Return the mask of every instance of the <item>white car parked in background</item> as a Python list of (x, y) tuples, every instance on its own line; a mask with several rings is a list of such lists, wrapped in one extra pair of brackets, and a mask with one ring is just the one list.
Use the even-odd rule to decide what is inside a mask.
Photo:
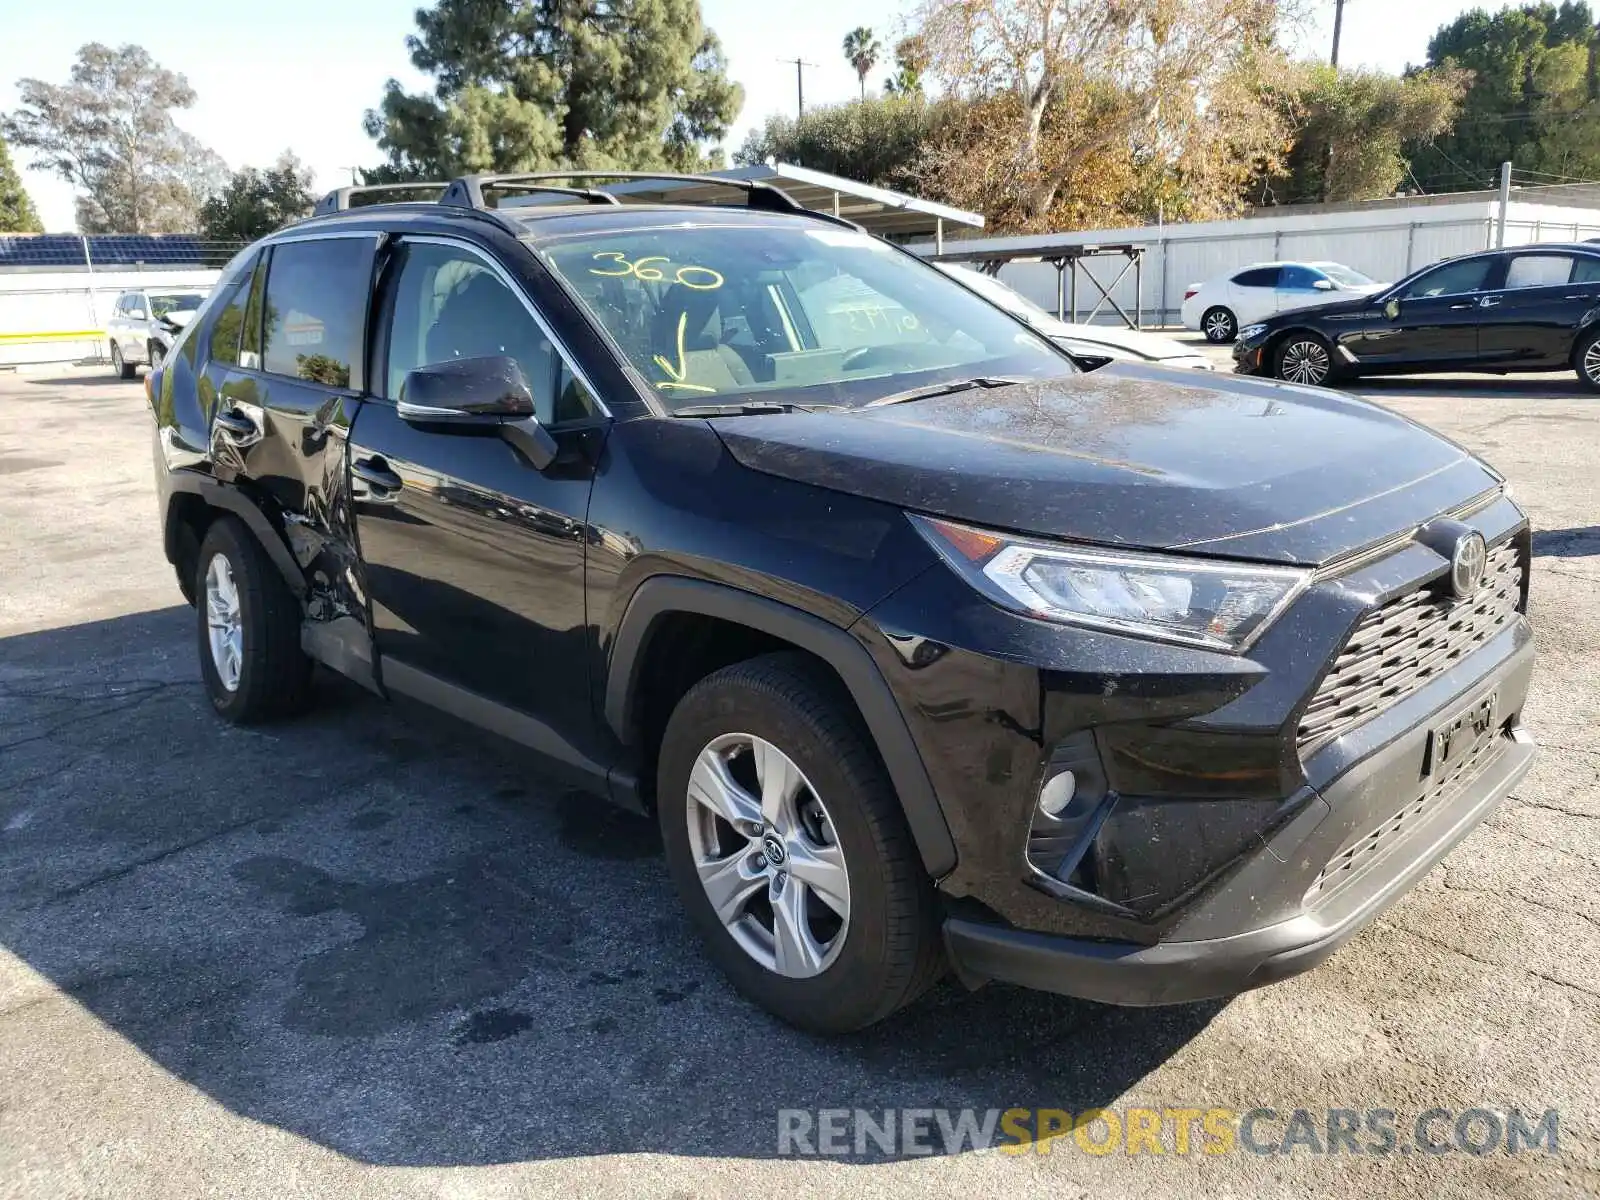
[(107, 328), (112, 368), (123, 379), (134, 379), (138, 365), (147, 364), (153, 370), (158, 368), (181, 330), (195, 315), (207, 294), (202, 290), (180, 289), (161, 289), (147, 292), (142, 290), (123, 293), (116, 302)]
[(1278, 313), (1373, 293), (1385, 286), (1342, 264), (1327, 262), (1300, 263), (1274, 262), (1254, 264), (1187, 288), (1181, 311), (1184, 328), (1202, 331), (1211, 343), (1232, 342), (1241, 328)]
[(935, 263), (936, 267), (995, 305), (1017, 316), (1076, 357), (1086, 360), (1137, 361), (1172, 367), (1214, 370), (1216, 365), (1194, 349), (1171, 338), (1124, 327), (1067, 323), (1057, 318), (998, 279), (967, 267), (946, 263)]

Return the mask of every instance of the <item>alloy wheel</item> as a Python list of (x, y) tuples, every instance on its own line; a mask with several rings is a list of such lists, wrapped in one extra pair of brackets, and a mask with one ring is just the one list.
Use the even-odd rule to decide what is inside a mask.
[(228, 692), (237, 692), (242, 666), (242, 615), (238, 590), (230, 563), (223, 554), (213, 556), (207, 567), (205, 593), (209, 645), (213, 663), (219, 680)]
[(698, 755), (689, 779), (686, 814), (695, 870), (716, 914), (736, 943), (763, 967), (792, 979), (821, 975), (839, 955), (848, 930), (850, 907), (849, 879), (844, 856), (825, 806), (796, 763), (774, 744), (749, 734), (731, 733), (713, 739)]
[(124, 368), (124, 362), (120, 347), (113, 343), (111, 348), (110, 355), (111, 366), (114, 372), (121, 374)]
[(1583, 353), (1580, 368), (1586, 379), (1595, 386), (1600, 386), (1600, 338), (1590, 343)]
[(1214, 343), (1220, 343), (1228, 341), (1235, 335), (1234, 320), (1229, 312), (1220, 309), (1207, 314), (1204, 323), (1204, 332), (1208, 340)]
[(1331, 362), (1327, 349), (1320, 343), (1312, 340), (1303, 340), (1292, 343), (1284, 349), (1281, 358), (1279, 375), (1283, 380), (1300, 384), (1320, 385), (1325, 382), (1330, 372)]

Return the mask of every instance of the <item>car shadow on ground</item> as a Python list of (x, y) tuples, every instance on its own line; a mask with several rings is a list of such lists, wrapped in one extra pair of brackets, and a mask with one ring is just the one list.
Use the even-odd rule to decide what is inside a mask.
[(1570, 558), (1600, 556), (1600, 525), (1573, 528), (1534, 530), (1532, 537), (1533, 553), (1535, 557), (1547, 557)]
[(76, 374), (53, 376), (22, 375), (18, 377), (24, 383), (35, 386), (84, 388), (88, 389), (115, 388), (137, 389), (142, 387), (143, 374), (131, 380), (122, 379), (106, 364), (103, 374), (85, 372)]
[(1394, 395), (1447, 397), (1465, 399), (1597, 399), (1596, 395), (1585, 390), (1571, 373), (1522, 376), (1367, 376), (1334, 386), (1358, 394), (1381, 398)]
[[(904, 1013), (866, 1032), (831, 1040), (796, 1033), (749, 1005), (706, 964), (671, 891), (654, 823), (553, 785), (518, 751), (455, 723), (388, 706), (340, 679), (320, 677), (315, 711), (291, 723), (243, 731), (217, 722), (197, 680), (190, 609), (178, 608), (0, 640), (0, 944), (153, 1061), (242, 1117), (272, 1124), (364, 1162), (409, 1165), (466, 1165), (639, 1151), (750, 1157), (776, 1156), (779, 1109), (1085, 1109), (1111, 1103), (1199, 1034), (1222, 1004), (1128, 1011), (994, 985), (969, 995), (948, 980)], [(88, 1043), (79, 1024), (58, 1021), (68, 1058)], [(26, 1012), (45, 1014), (52, 991), (41, 986)], [(896, 1157), (867, 1141), (862, 1162)]]

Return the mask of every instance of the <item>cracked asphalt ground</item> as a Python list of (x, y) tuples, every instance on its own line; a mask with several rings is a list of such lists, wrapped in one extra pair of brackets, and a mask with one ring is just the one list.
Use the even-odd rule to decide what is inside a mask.
[[(193, 627), (158, 545), (143, 391), (98, 373), (0, 377), (0, 1193), (9, 1196), (473, 1196), (1026, 1195), (1131, 1197), (1593, 1195), (1600, 1191), (1600, 742), (1600, 406), (1562, 378), (1387, 383), (1364, 390), (1456, 437), (1506, 470), (1538, 528), (1532, 607), (1542, 654), (1527, 718), (1545, 750), (1520, 790), (1398, 906), (1312, 974), (1226, 1002), (1163, 1010), (1121, 1010), (994, 986), (969, 996), (948, 982), (895, 1021), (833, 1043), (796, 1034), (752, 1009), (707, 968), (673, 900), (652, 825), (545, 785), (537, 765), (457, 724), (393, 708), (326, 676), (312, 716), (262, 730), (229, 730), (210, 716), (198, 679)], [(1560, 1153), (1420, 1156), (1087, 1156), (1068, 1141), (1048, 1155), (984, 1153), (831, 1162), (777, 1157), (779, 1107), (1052, 1107), (1076, 1111), (1097, 1105), (1215, 1107), (1560, 1110)]]

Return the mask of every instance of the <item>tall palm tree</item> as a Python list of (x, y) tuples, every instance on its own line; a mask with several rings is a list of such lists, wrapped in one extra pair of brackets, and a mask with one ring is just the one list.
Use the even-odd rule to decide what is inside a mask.
[(843, 42), (844, 55), (856, 71), (862, 99), (864, 99), (866, 77), (879, 60), (882, 49), (881, 43), (875, 39), (872, 28), (866, 27), (859, 27), (846, 35)]

